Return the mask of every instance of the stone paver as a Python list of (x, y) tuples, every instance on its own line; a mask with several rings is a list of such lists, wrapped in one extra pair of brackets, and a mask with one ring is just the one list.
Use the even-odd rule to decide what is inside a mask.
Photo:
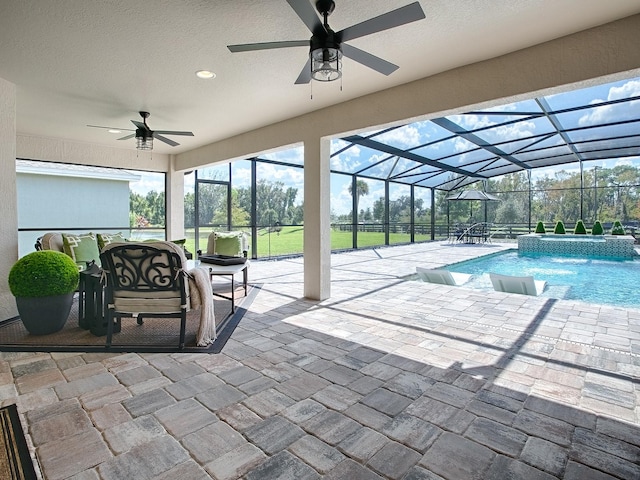
[(336, 445), (352, 434), (362, 426), (357, 422), (335, 411), (327, 410), (315, 416), (301, 424), (304, 430), (316, 436), (330, 445)]
[(461, 480), (481, 480), (495, 458), (496, 454), (490, 449), (472, 441), (450, 433), (444, 433), (425, 454), (420, 461), (420, 465), (446, 478), (453, 478)]
[(313, 436), (307, 435), (290, 445), (289, 450), (312, 467), (321, 474), (326, 473), (335, 467), (346, 458), (340, 451)]
[(496, 459), (492, 465), (484, 478), (487, 480), (502, 480), (506, 478), (518, 478), (530, 480), (552, 480), (556, 478), (548, 474), (519, 461), (500, 455)]
[(111, 450), (117, 454), (126, 452), (134, 447), (147, 443), (153, 439), (161, 436), (166, 432), (157, 419), (150, 415), (146, 415), (125, 423), (121, 423), (104, 431), (103, 434)]
[(282, 417), (278, 416), (272, 416), (246, 430), (244, 433), (247, 439), (266, 453), (272, 455), (286, 448), (305, 434), (303, 430)]
[(181, 443), (198, 462), (203, 465), (225, 454), (233, 449), (246, 443), (245, 438), (224, 422), (216, 422), (205, 427), (183, 438)]
[(377, 472), (392, 479), (399, 479), (420, 460), (421, 456), (419, 453), (396, 442), (389, 442), (384, 446), (368, 461), (367, 465)]
[(142, 445), (138, 446), (100, 465), (98, 470), (103, 480), (120, 480), (125, 478), (148, 479), (153, 479), (182, 463), (189, 460), (188, 454), (175, 439), (165, 435)]
[(465, 433), (465, 436), (481, 444), (489, 447), (498, 452), (512, 456), (518, 456), (524, 446), (527, 439), (526, 435), (513, 428), (501, 424), (488, 419), (478, 418), (473, 422)]
[(523, 461), (539, 469), (550, 473), (557, 476), (561, 474), (567, 462), (568, 454), (566, 449), (543, 439), (535, 437), (529, 437), (524, 447), (521, 457)]
[(384, 435), (367, 427), (363, 427), (358, 430), (338, 444), (338, 449), (352, 458), (364, 464), (389, 442), (389, 439)]
[(250, 281), (263, 285), (220, 354), (0, 353), (0, 403), (17, 403), (30, 449), (47, 479), (102, 480), (138, 479), (231, 479), (426, 480), (504, 479), (623, 480), (640, 477), (640, 310), (620, 309), (577, 302), (437, 285), (410, 280), (416, 265), (438, 266), (509, 248), (498, 244), (467, 246), (435, 242), (332, 255), (332, 296), (320, 303), (303, 298), (301, 258), (252, 263)]
[(247, 472), (263, 462), (266, 457), (264, 453), (257, 447), (249, 443), (244, 443), (220, 456), (206, 465), (206, 470), (219, 480), (234, 480), (239, 478)]
[(375, 390), (365, 397), (363, 398), (362, 403), (388, 415), (395, 415), (403, 411), (407, 406), (411, 404), (411, 399), (391, 391), (383, 388), (380, 388)]
[(130, 398), (123, 401), (123, 405), (133, 417), (146, 415), (169, 405), (175, 404), (176, 400), (165, 391), (160, 389), (156, 389)]
[(216, 415), (194, 399), (185, 399), (175, 404), (163, 408), (155, 412), (155, 416), (169, 433), (179, 439), (190, 433), (194, 432), (210, 424), (218, 421)]
[(320, 475), (313, 469), (299, 459), (288, 452), (284, 451), (270, 458), (251, 471), (245, 476), (245, 480), (312, 480), (319, 479)]
[(433, 443), (442, 432), (440, 428), (421, 419), (407, 414), (402, 413), (396, 416), (382, 427), (381, 431), (390, 438), (402, 443), (420, 452), (424, 453)]

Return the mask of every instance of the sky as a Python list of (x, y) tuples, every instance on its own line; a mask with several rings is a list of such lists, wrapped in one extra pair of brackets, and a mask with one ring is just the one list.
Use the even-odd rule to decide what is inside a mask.
[[(492, 128), (492, 126), (518, 117), (512, 113), (518, 111), (540, 111), (536, 102), (532, 99), (511, 104), (494, 107), (478, 113), (454, 115), (445, 118), (469, 130), (487, 127), (476, 134), (486, 141), (496, 143), (514, 138), (522, 139), (550, 131), (547, 118), (528, 120)], [(552, 110), (567, 109), (580, 105), (596, 105), (605, 101), (640, 96), (640, 78), (637, 78), (544, 97)], [(374, 139), (402, 149), (408, 149), (450, 136), (450, 132), (429, 121), (414, 123), (376, 135)], [(596, 107), (586, 111), (568, 111), (558, 116), (563, 125), (571, 127), (581, 127), (616, 119), (637, 119), (640, 111), (640, 100), (618, 104)], [(356, 145), (331, 158), (331, 170), (353, 173), (368, 166), (367, 175), (383, 178), (391, 173), (390, 169), (393, 162), (387, 162), (383, 165), (375, 166), (377, 161), (386, 158), (385, 154)], [(436, 143), (415, 151), (429, 158), (441, 158), (447, 155), (456, 155), (450, 164), (472, 158), (479, 153), (470, 151), (476, 146), (459, 137), (449, 141)], [(259, 166), (258, 177), (283, 182), (285, 187), (293, 186), (298, 189), (297, 204), (302, 203), (304, 197), (303, 170), (298, 168), (289, 168), (263, 163)], [(348, 175), (333, 174), (331, 180), (331, 211), (336, 214), (349, 213), (352, 201), (348, 189), (351, 181)], [(303, 165), (304, 154), (302, 146), (265, 154), (262, 158)], [(143, 195), (152, 190), (161, 190), (163, 186), (163, 175), (142, 173), (141, 181), (131, 185), (132, 190)], [(360, 199), (359, 209), (372, 208), (375, 200), (384, 196), (384, 182), (365, 179), (369, 185), (369, 194)], [(585, 162), (584, 169), (591, 169), (595, 166), (609, 168), (619, 165), (640, 165), (640, 157)], [(579, 163), (575, 163), (531, 170), (534, 181), (542, 176), (551, 176), (562, 170), (573, 173), (579, 171)], [(233, 166), (233, 185), (249, 185), (250, 177), (249, 162), (241, 162)], [(391, 199), (410, 194), (408, 187), (399, 186), (391, 189)], [(430, 190), (417, 188), (415, 194), (425, 199), (425, 205), (430, 205)], [(331, 146), (332, 154), (348, 145), (343, 140), (334, 139)], [(501, 145), (504, 150), (521, 148), (522, 144), (514, 143)], [(395, 171), (412, 163), (408, 160), (399, 159)], [(191, 175), (191, 180), (186, 180), (185, 191), (193, 191), (193, 180)], [(360, 134), (364, 136), (373, 135), (380, 131), (373, 130)], [(630, 133), (638, 134), (636, 125)]]

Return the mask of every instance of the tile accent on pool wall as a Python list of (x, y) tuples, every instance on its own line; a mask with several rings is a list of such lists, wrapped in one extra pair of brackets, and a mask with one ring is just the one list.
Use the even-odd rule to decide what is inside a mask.
[(597, 236), (585, 235), (537, 234), (528, 234), (518, 236), (518, 250), (523, 253), (539, 253), (565, 255), (583, 255), (618, 258), (630, 258), (636, 256), (634, 245), (635, 240), (632, 236), (612, 235)]

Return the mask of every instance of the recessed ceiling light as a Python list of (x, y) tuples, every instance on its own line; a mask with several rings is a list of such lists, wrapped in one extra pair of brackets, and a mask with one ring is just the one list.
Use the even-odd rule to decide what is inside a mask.
[(118, 129), (108, 129), (108, 132), (111, 133), (115, 134), (122, 133), (122, 131)]
[(196, 76), (202, 79), (211, 79), (216, 77), (215, 73), (208, 70), (200, 70), (196, 72)]

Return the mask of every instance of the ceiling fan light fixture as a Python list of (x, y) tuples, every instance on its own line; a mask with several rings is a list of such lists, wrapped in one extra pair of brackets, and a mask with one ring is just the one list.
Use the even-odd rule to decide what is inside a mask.
[(153, 137), (143, 136), (138, 136), (140, 137), (136, 137), (136, 148), (139, 150), (152, 150), (153, 148)]
[(339, 47), (324, 47), (313, 49), (310, 54), (311, 62), (311, 77), (315, 80), (324, 82), (328, 82), (338, 80), (342, 75), (341, 69), (342, 67), (342, 53)]

